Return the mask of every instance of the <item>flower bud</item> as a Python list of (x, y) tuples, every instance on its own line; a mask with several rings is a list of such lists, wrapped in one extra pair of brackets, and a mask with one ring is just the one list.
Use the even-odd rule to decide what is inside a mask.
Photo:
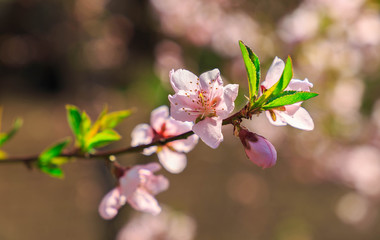
[(244, 147), (246, 155), (252, 162), (259, 166), (263, 168), (268, 168), (274, 166), (276, 162), (277, 158), (277, 153), (274, 147), (268, 140), (261, 136), (255, 133), (253, 133), (242, 127), (239, 132), (239, 137)]

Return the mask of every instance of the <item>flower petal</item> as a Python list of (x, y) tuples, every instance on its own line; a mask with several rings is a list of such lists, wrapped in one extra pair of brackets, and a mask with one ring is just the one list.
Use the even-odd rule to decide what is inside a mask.
[(238, 94), (239, 85), (237, 84), (229, 84), (224, 87), (223, 101), (218, 105), (216, 110), (219, 117), (223, 119), (227, 118), (229, 114), (233, 111), (235, 107), (234, 102)]
[(159, 164), (155, 162), (153, 162), (143, 165), (137, 165), (133, 168), (144, 169), (148, 170), (152, 172), (156, 172), (160, 170), (161, 168), (160, 164)]
[(190, 152), (195, 146), (198, 142), (199, 138), (197, 135), (194, 134), (183, 140), (179, 140), (171, 142), (170, 146), (179, 152), (184, 153)]
[(157, 200), (150, 194), (145, 190), (143, 189), (137, 189), (131, 197), (127, 199), (128, 203), (136, 210), (146, 212), (155, 215), (159, 214), (161, 212), (161, 208), (158, 204)]
[(273, 120), (269, 111), (266, 111), (265, 113), (267, 118), (272, 125), (279, 126), (286, 126), (287, 124), (279, 114), (276, 113), (279, 111), (273, 110), (274, 113), (276, 117), (276, 121), (273, 121)]
[(154, 195), (155, 195), (163, 191), (167, 190), (169, 186), (169, 182), (167, 178), (162, 175), (154, 176), (156, 175), (151, 175), (146, 183), (144, 187), (151, 193)]
[(99, 206), (98, 210), (101, 217), (108, 220), (113, 218), (117, 215), (118, 211), (122, 205), (123, 206), (126, 202), (126, 198), (125, 197), (121, 195), (119, 188), (114, 188), (104, 196)]
[(196, 84), (198, 80), (198, 77), (194, 74), (187, 70), (183, 69), (179, 69), (175, 71), (171, 70), (169, 75), (170, 77), (170, 82), (175, 92), (178, 92), (179, 90), (183, 90), (187, 91), (197, 89), (199, 89), (198, 85)]
[(195, 134), (197, 134), (202, 140), (205, 143), (212, 148), (216, 149), (223, 140), (223, 137), (221, 129), (222, 125), (222, 119), (220, 118), (207, 118), (197, 123), (193, 126), (193, 130)]
[(286, 105), (285, 108), (285, 113), (289, 115), (292, 115), (296, 113), (296, 111), (298, 111), (301, 106), (302, 102), (297, 102), (299, 103), (295, 103), (290, 105)]
[(285, 67), (285, 63), (280, 58), (276, 57), (275, 57), (267, 73), (265, 80), (261, 85), (267, 89), (268, 89), (276, 83), (280, 78), (282, 74)]
[(186, 154), (177, 152), (171, 150), (167, 147), (162, 147), (161, 151), (157, 152), (158, 157), (160, 162), (167, 171), (177, 174), (183, 171), (187, 164)]
[(151, 112), (150, 121), (151, 126), (156, 132), (161, 133), (162, 127), (167, 119), (169, 118), (169, 109), (168, 107), (164, 105), (165, 106), (161, 106), (155, 109)]
[(223, 82), (220, 76), (220, 72), (219, 69), (215, 69), (208, 71), (201, 74), (199, 78), (201, 89), (206, 91), (209, 92), (209, 89), (215, 84), (220, 85), (218, 86), (223, 86)]
[(192, 100), (197, 101), (196, 96), (190, 95), (185, 92), (180, 90), (173, 96), (169, 95), (169, 100), (171, 104), (171, 108), (170, 113), (172, 117), (176, 120), (183, 121), (187, 121), (194, 122), (196, 118), (201, 114), (196, 111), (199, 106), (196, 104), (192, 102)]
[(307, 78), (305, 78), (305, 80), (292, 79), (289, 84), (285, 90), (287, 91), (291, 90), (296, 91), (308, 91), (308, 93), (313, 86), (313, 84), (309, 82)]
[(119, 180), (121, 194), (128, 198), (136, 191), (140, 184), (140, 175), (139, 170), (141, 169), (141, 165), (137, 165), (126, 171), (124, 174)]
[[(152, 128), (147, 124), (138, 124), (133, 130), (131, 134), (132, 139), (131, 144), (131, 146), (135, 146), (147, 144), (151, 143), (153, 139), (154, 135)], [(143, 150), (143, 154), (146, 155), (150, 155), (155, 152), (156, 152), (157, 146), (152, 146), (154, 147), (147, 148)]]
[(290, 125), (296, 128), (303, 130), (307, 130), (309, 131), (314, 129), (314, 124), (312, 119), (308, 112), (303, 108), (301, 106), (293, 115), (289, 115), (285, 113), (279, 113), (284, 120), (285, 121)]
[(224, 87), (224, 99), (227, 103), (228, 111), (232, 112), (234, 108), (234, 102), (238, 94), (239, 86), (238, 84), (229, 84)]
[(192, 129), (193, 123), (191, 122), (186, 122), (178, 121), (170, 117), (166, 122), (166, 126), (164, 134), (165, 138), (167, 136), (173, 136), (181, 134), (189, 131)]

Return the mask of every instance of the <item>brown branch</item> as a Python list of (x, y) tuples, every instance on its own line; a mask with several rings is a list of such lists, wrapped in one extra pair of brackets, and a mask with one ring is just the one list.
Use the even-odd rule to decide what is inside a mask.
[[(194, 134), (194, 131), (189, 131), (176, 136), (165, 139), (161, 139), (148, 144), (136, 146), (134, 147), (130, 146), (118, 149), (101, 151), (97, 151), (96, 153), (81, 153), (78, 149), (74, 149), (70, 151), (63, 152), (60, 156), (63, 157), (73, 157), (83, 159), (99, 159), (103, 160), (113, 155), (125, 154), (127, 153), (142, 152), (146, 148), (154, 146), (159, 146), (164, 145), (170, 142), (178, 140), (185, 139)], [(0, 160), (0, 164), (3, 163), (24, 163), (30, 166), (31, 163), (37, 161), (40, 155), (30, 155), (28, 156), (19, 156), (11, 157), (4, 159)], [(246, 107), (227, 118), (223, 120), (223, 125), (232, 124), (237, 120), (238, 122), (243, 118), (247, 118)]]

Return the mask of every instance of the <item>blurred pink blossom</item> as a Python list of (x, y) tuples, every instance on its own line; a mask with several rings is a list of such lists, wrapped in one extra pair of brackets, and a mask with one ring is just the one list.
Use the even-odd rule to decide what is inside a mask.
[(155, 50), (155, 62), (154, 66), (156, 74), (160, 77), (160, 80), (164, 83), (163, 86), (169, 88), (167, 74), (171, 69), (176, 68), (180, 68), (184, 66), (184, 61), (182, 52), (182, 48), (178, 44), (173, 41), (168, 40), (164, 40), (156, 45)]
[(149, 0), (153, 8), (157, 13), (162, 30), (168, 35), (178, 37), (184, 38), (191, 43), (198, 46), (210, 46), (217, 52), (222, 55), (228, 57), (234, 57), (240, 54), (239, 49), (235, 47), (238, 40), (243, 39), (245, 43), (250, 45), (257, 44), (263, 46), (269, 43), (268, 39), (263, 40), (260, 27), (251, 16), (252, 14), (234, 9), (232, 10), (231, 5), (240, 5), (239, 2), (227, 0), (215, 0), (211, 1), (197, 0), (184, 0), (180, 1), (170, 0)]
[(366, 195), (376, 197), (380, 196), (380, 188), (379, 184), (380, 180), (380, 151), (375, 147), (368, 145), (364, 145), (362, 146), (357, 146), (346, 151), (340, 159), (341, 160), (340, 165), (340, 173), (343, 180), (355, 188), (360, 192)]
[(268, 140), (261, 136), (257, 134), (253, 133), (249, 131), (242, 127), (239, 132), (239, 137), (244, 146), (245, 152), (247, 156), (252, 162), (261, 167), (265, 169), (274, 166), (276, 162), (277, 158), (277, 153), (274, 147)]
[(126, 197), (122, 195), (119, 187), (116, 187), (106, 194), (103, 198), (100, 204), (99, 209), (99, 213), (101, 217), (108, 220), (113, 218), (117, 215), (118, 211), (126, 202)]
[(290, 14), (285, 16), (281, 21), (279, 25), (278, 32), (281, 38), (285, 41), (289, 43), (298, 42), (306, 40), (314, 37), (317, 33), (319, 26), (320, 22), (320, 18), (317, 11), (316, 12), (314, 6), (310, 7), (310, 4), (301, 4), (300, 7)]
[(191, 129), (211, 148), (217, 148), (223, 140), (221, 128), (223, 119), (227, 118), (234, 108), (234, 100), (236, 99), (238, 91), (238, 84), (229, 84), (224, 87), (218, 68), (201, 74), (199, 78), (189, 71), (180, 69), (175, 71), (173, 69), (170, 73), (170, 81), (175, 92), (173, 96), (169, 94), (169, 99), (171, 103), (171, 116), (175, 119), (181, 121), (190, 121), (195, 123)]
[(349, 38), (354, 45), (360, 45), (367, 46), (365, 45), (374, 46), (380, 44), (380, 36), (379, 32), (380, 26), (380, 17), (378, 12), (370, 12), (363, 14), (359, 16), (357, 20), (354, 24), (350, 26), (348, 33), (349, 34)]
[[(290, 105), (284, 106), (285, 107), (277, 110), (272, 109), (266, 112), (267, 117), (272, 124), (278, 126), (284, 126), (288, 124), (296, 128), (304, 130), (310, 130), (314, 129), (314, 124), (312, 119), (308, 112), (303, 108), (301, 106), (302, 102), (301, 102)], [(264, 82), (262, 82), (261, 86), (264, 91), (274, 85), (280, 78), (285, 67), (285, 64), (280, 58), (276, 57), (273, 62), (269, 69), (266, 77)], [(308, 91), (309, 93), (311, 87), (314, 85), (308, 81), (308, 79), (303, 80), (292, 79), (285, 91)]]
[(129, 221), (120, 231), (117, 236), (116, 240), (156, 240), (160, 239), (173, 240), (190, 240), (195, 239), (196, 231), (196, 223), (194, 219), (187, 215), (183, 213), (172, 210), (167, 207), (163, 207), (161, 214), (157, 216), (153, 216), (149, 214), (143, 214), (139, 213), (133, 214)]
[(330, 106), (333, 111), (335, 115), (341, 116), (341, 119), (347, 122), (359, 117), (362, 100), (364, 94), (365, 86), (362, 80), (358, 79), (352, 78), (346, 76), (343, 78), (341, 78), (336, 81), (333, 91), (329, 94), (330, 96), (331, 102)]
[(119, 180), (119, 185), (104, 196), (99, 206), (99, 214), (105, 219), (113, 219), (117, 214), (119, 209), (127, 202), (134, 208), (137, 210), (149, 213), (156, 215), (160, 213), (161, 209), (157, 201), (153, 196), (167, 189), (169, 185), (168, 181), (163, 175), (156, 176), (152, 173), (158, 171), (161, 167), (157, 162), (144, 165), (137, 165), (128, 170), (125, 171), (123, 175)]
[(342, 20), (350, 19), (356, 16), (365, 1), (366, 0), (336, 0), (332, 1), (328, 0), (309, 0), (312, 5), (314, 4), (315, 5), (320, 8), (322, 12), (328, 13), (328, 15), (336, 19), (344, 19)]
[[(132, 132), (132, 146), (136, 146), (150, 143), (156, 140), (169, 138), (190, 131), (193, 124), (190, 122), (183, 122), (177, 121), (170, 117), (169, 116), (169, 110), (167, 106), (161, 106), (152, 111), (151, 115), (150, 124), (140, 124), (136, 126)], [(170, 142), (162, 146), (154, 146), (144, 149), (143, 154), (146, 155), (150, 155), (155, 152), (157, 153), (160, 163), (163, 165), (165, 169), (172, 173), (181, 173), (187, 164), (187, 159), (185, 154), (194, 148), (198, 141), (198, 136), (192, 135), (186, 139)]]
[(340, 198), (335, 208), (335, 212), (338, 217), (342, 222), (358, 227), (363, 227), (366, 225), (373, 223), (376, 217), (377, 213), (372, 204), (369, 198), (360, 194), (353, 192), (349, 192), (351, 193), (347, 193)]

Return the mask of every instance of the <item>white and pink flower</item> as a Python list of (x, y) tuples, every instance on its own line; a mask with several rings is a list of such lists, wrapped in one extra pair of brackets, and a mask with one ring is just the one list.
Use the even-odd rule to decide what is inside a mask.
[(274, 166), (276, 162), (277, 158), (277, 153), (273, 145), (265, 138), (259, 135), (249, 131), (242, 127), (239, 132), (239, 138), (243, 144), (246, 155), (252, 162), (259, 166), (263, 168), (268, 168)]
[[(294, 104), (285, 106), (281, 108), (276, 109), (272, 109), (266, 112), (267, 117), (271, 124), (278, 126), (284, 126), (288, 124), (296, 128), (304, 130), (314, 130), (314, 124), (312, 119), (308, 112), (303, 108), (301, 107), (302, 101)], [(268, 89), (274, 85), (280, 78), (285, 67), (285, 64), (280, 58), (276, 57), (273, 62), (269, 69), (265, 79), (261, 85), (261, 90), (264, 91)], [(310, 92), (310, 88), (314, 85), (308, 81), (308, 79), (303, 80), (292, 79), (287, 87), (284, 91), (305, 91)]]
[(170, 71), (170, 81), (175, 93), (173, 96), (169, 94), (169, 100), (171, 104), (171, 116), (175, 119), (181, 121), (187, 121), (194, 122), (192, 129), (206, 144), (212, 148), (217, 148), (223, 140), (221, 128), (223, 119), (227, 118), (230, 113), (234, 110), (234, 102), (238, 93), (238, 84), (229, 84), (223, 87), (223, 82), (218, 69), (211, 70), (202, 74), (198, 77), (189, 71), (183, 69), (175, 70)]
[(156, 215), (161, 212), (161, 208), (154, 196), (155, 195), (167, 189), (169, 185), (169, 181), (162, 175), (156, 176), (153, 173), (161, 169), (161, 167), (157, 162), (144, 165), (137, 165), (128, 170), (126, 170), (119, 180), (119, 185), (104, 196), (99, 206), (99, 213), (103, 219), (113, 219), (117, 214), (119, 209), (128, 202), (136, 210), (149, 213)]
[[(169, 110), (167, 106), (161, 106), (152, 111), (150, 120), (150, 124), (140, 124), (136, 126), (132, 132), (132, 146), (136, 146), (150, 143), (154, 141), (162, 139), (163, 140), (190, 131), (193, 124), (190, 122), (183, 122), (175, 120), (169, 116)], [(150, 155), (156, 151), (160, 162), (166, 170), (172, 173), (179, 173), (183, 171), (187, 164), (186, 154), (194, 148), (198, 141), (198, 136), (192, 135), (186, 139), (173, 141), (161, 146), (153, 146), (143, 150), (143, 155)]]

